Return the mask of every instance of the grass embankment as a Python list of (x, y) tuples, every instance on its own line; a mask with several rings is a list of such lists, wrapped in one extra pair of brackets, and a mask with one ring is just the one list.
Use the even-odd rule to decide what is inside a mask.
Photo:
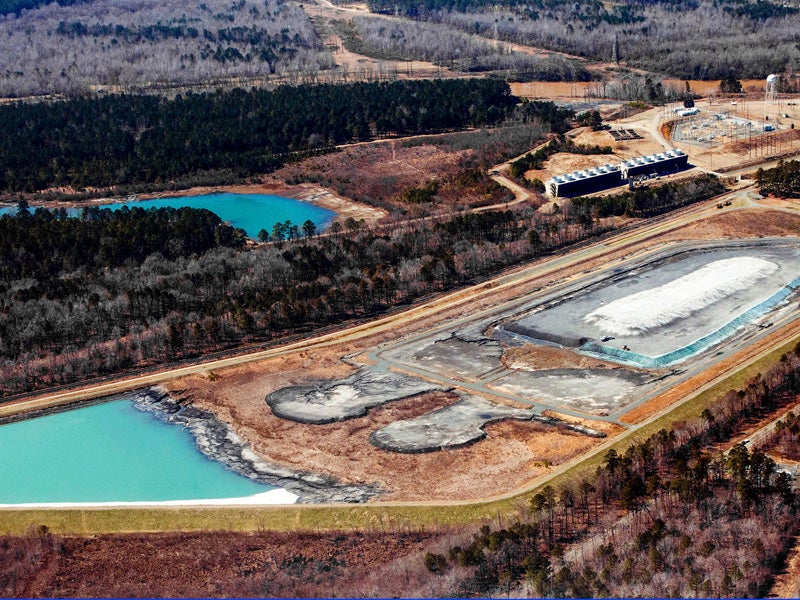
[(227, 531), (262, 531), (267, 530), (296, 531), (367, 530), (392, 532), (431, 527), (468, 524), (504, 515), (524, 504), (546, 484), (556, 488), (570, 481), (591, 476), (610, 447), (621, 453), (631, 444), (648, 437), (676, 422), (699, 416), (715, 399), (733, 389), (740, 389), (758, 373), (762, 373), (778, 362), (783, 354), (793, 350), (800, 338), (795, 335), (792, 339), (755, 361), (737, 370), (688, 402), (684, 402), (660, 417), (611, 444), (602, 446), (577, 464), (555, 477), (513, 497), (493, 501), (462, 504), (431, 504), (383, 505), (379, 504), (323, 506), (303, 505), (271, 507), (240, 507), (49, 509), (0, 509), (0, 534), (23, 534), (33, 526), (46, 525), (52, 533), (73, 534), (222, 530)]
[[(557, 487), (569, 481), (591, 476), (602, 463), (606, 452), (612, 448), (621, 454), (632, 444), (647, 439), (662, 429), (668, 429), (675, 423), (697, 417), (718, 398), (730, 391), (742, 389), (755, 376), (766, 371), (772, 366), (779, 362), (781, 356), (792, 351), (800, 341), (800, 337), (796, 336), (759, 359), (739, 369), (688, 401), (677, 405), (667, 413), (631, 432), (623, 438), (588, 457), (583, 461), (548, 482), (552, 486)], [(535, 493), (541, 486), (523, 494), (519, 498)]]

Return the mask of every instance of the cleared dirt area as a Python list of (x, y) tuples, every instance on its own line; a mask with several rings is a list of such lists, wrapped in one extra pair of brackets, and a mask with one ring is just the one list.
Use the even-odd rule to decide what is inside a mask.
[(602, 154), (588, 155), (560, 152), (553, 155), (544, 163), (543, 168), (530, 170), (525, 173), (525, 177), (530, 180), (537, 178), (544, 182), (554, 176), (578, 170), (584, 170), (608, 164), (616, 164), (634, 157), (639, 157), (664, 151), (663, 146), (652, 138), (645, 129), (640, 130), (643, 139), (633, 140), (615, 141), (607, 131), (592, 131), (586, 128), (572, 139), (577, 145), (608, 146), (612, 148), (614, 154)]
[(750, 208), (734, 211), (730, 211), (687, 226), (663, 236), (663, 241), (676, 241), (706, 239), (732, 239), (741, 237), (745, 235), (756, 237), (769, 236), (795, 236), (800, 234), (800, 214), (794, 214), (789, 212), (772, 210), (767, 208)]
[(589, 91), (597, 87), (597, 82), (538, 82), (513, 82), (509, 83), (513, 95), (525, 98), (559, 98), (582, 99), (586, 97)]
[[(435, 207), (426, 202), (425, 210), (447, 210), (459, 206), (473, 206), (511, 200), (511, 194), (505, 189), (488, 180), (472, 181), (458, 178), (467, 168), (478, 168), (484, 158), (479, 151), (470, 148), (469, 142), (458, 148), (442, 144), (421, 143), (417, 145), (410, 145), (399, 140), (391, 140), (380, 143), (358, 144), (345, 148), (340, 152), (308, 159), (297, 164), (285, 166), (273, 175), (291, 185), (297, 182), (313, 182), (334, 190), (339, 194), (355, 200), (395, 208), (412, 216), (419, 211), (420, 206), (403, 202), (399, 195), (411, 188), (424, 186), (429, 182), (438, 182), (437, 200)], [(458, 135), (468, 138), (470, 133)]]
[(525, 172), (525, 178), (529, 180), (536, 178), (542, 181), (545, 181), (556, 175), (564, 173), (596, 167), (611, 163), (620, 162), (616, 156), (607, 154), (601, 155), (581, 155), (563, 152), (559, 152), (551, 156), (544, 164), (544, 169), (532, 169)]
[[(663, 147), (656, 141), (649, 138), (646, 131), (642, 130), (636, 130), (642, 137), (642, 139), (621, 140), (617, 142), (608, 131), (593, 131), (586, 127), (574, 140), (576, 144), (594, 145), (603, 146), (609, 146), (613, 148), (614, 154), (622, 160), (626, 160), (631, 158), (663, 151)], [(618, 128), (612, 124), (612, 129)]]
[[(442, 325), (449, 320), (477, 314), (534, 291), (541, 292), (555, 283), (571, 281), (598, 267), (605, 267), (619, 259), (638, 255), (662, 243), (663, 232), (705, 216), (715, 219), (743, 211), (727, 208), (718, 213), (711, 202), (674, 213), (667, 220), (653, 222), (590, 246), (531, 265), (524, 265), (486, 283), (446, 294), (384, 318), (284, 347), (112, 382), (78, 390), (47, 394), (3, 407), (11, 412), (110, 395), (159, 383), (177, 396), (188, 397), (226, 422), (264, 458), (286, 466), (332, 475), (344, 481), (381, 482), (390, 492), (379, 499), (471, 499), (497, 495), (534, 481), (548, 470), (536, 465), (556, 465), (567, 457), (576, 457), (600, 442), (596, 439), (531, 424), (501, 422), (487, 427), (488, 438), (469, 447), (419, 456), (399, 456), (377, 451), (368, 442), (370, 432), (394, 420), (410, 417), (451, 404), (456, 399), (444, 393), (390, 404), (356, 420), (323, 426), (306, 426), (275, 418), (266, 406), (265, 396), (278, 388), (308, 383), (314, 380), (343, 378), (353, 373), (365, 354), (385, 342), (396, 342)], [(754, 211), (754, 217), (739, 221), (742, 237), (753, 236), (761, 221), (773, 223), (775, 211)], [(620, 429), (589, 418), (586, 425), (615, 436)]]
[[(436, 393), (391, 403), (371, 410), (366, 416), (339, 423), (324, 425), (306, 425), (274, 417), (265, 402), (266, 395), (282, 387), (347, 377), (357, 369), (340, 358), (358, 355), (358, 363), (363, 363), (363, 353), (385, 341), (394, 342), (464, 314), (463, 308), (453, 308), (428, 317), (403, 319), (392, 328), (366, 338), (226, 369), (212, 374), (197, 374), (168, 382), (164, 385), (176, 395), (187, 396), (228, 423), (267, 460), (298, 469), (326, 474), (349, 483), (381, 483), (387, 493), (378, 500), (450, 500), (489, 497), (518, 488), (548, 472), (544, 464), (558, 465), (600, 443), (596, 439), (528, 422), (500, 422), (487, 426), (487, 438), (467, 447), (419, 455), (402, 455), (378, 450), (369, 442), (370, 433), (397, 420), (411, 418), (456, 402), (453, 394)], [(758, 208), (731, 210), (716, 215), (712, 206), (707, 221), (678, 230), (676, 239), (711, 239), (724, 231), (729, 236), (750, 237), (761, 234), (796, 235), (800, 217), (789, 213)], [(509, 288), (489, 294), (470, 303), (470, 312), (516, 297), (529, 291), (654, 245), (653, 240), (537, 278), (528, 278)], [(608, 368), (607, 364), (561, 349), (521, 348), (506, 353), (504, 360), (544, 367), (573, 365), (577, 368)], [(632, 410), (625, 420), (638, 423), (694, 390), (699, 383), (695, 381)], [(586, 425), (614, 436), (622, 428), (588, 419)], [(457, 293), (475, 299), (475, 291)]]
[(562, 368), (591, 369), (614, 369), (619, 368), (618, 364), (583, 355), (561, 347), (545, 346), (527, 344), (521, 347), (510, 348), (503, 354), (502, 361), (505, 366), (512, 369), (543, 370)]
[[(558, 465), (598, 444), (598, 440), (529, 422), (499, 422), (487, 426), (487, 438), (467, 447), (419, 455), (403, 455), (379, 450), (369, 442), (370, 433), (397, 420), (412, 418), (455, 403), (455, 395), (439, 392), (390, 403), (371, 410), (366, 416), (329, 425), (306, 425), (274, 417), (265, 401), (267, 394), (284, 387), (347, 377), (357, 368), (340, 358), (358, 355), (361, 364), (364, 352), (386, 341), (396, 341), (463, 314), (463, 309), (454, 308), (423, 319), (405, 319), (393, 329), (359, 340), (235, 367), (211, 374), (193, 375), (164, 384), (175, 395), (187, 396), (228, 423), (267, 460), (298, 469), (326, 474), (348, 483), (379, 483), (387, 491), (378, 500), (449, 500), (485, 498), (507, 492), (531, 482), (548, 471), (543, 465)], [(751, 237), (758, 235), (797, 235), (800, 216), (785, 211), (756, 208), (725, 211), (660, 239), (710, 239), (722, 236)], [(537, 368), (608, 368), (609, 364), (561, 349), (529, 346), (505, 352), (504, 363), (517, 362)], [(517, 295), (633, 252), (629, 247), (595, 262), (591, 260), (538, 279), (529, 279), (501, 293), (491, 295), (470, 305), (471, 312)], [(639, 423), (703, 384), (693, 381), (632, 410), (624, 419)], [(614, 436), (622, 428), (588, 419), (586, 425)], [(650, 241), (638, 249), (653, 246)]]
[[(292, 370), (289, 362), (275, 365), (279, 372), (268, 372), (262, 367), (259, 374), (251, 371), (243, 382), (240, 374), (235, 380), (243, 385), (227, 386), (233, 378), (211, 382), (195, 377), (166, 386), (176, 394), (191, 385), (191, 397), (196, 404), (213, 411), (224, 420), (235, 423), (237, 432), (265, 459), (300, 470), (327, 474), (347, 483), (379, 483), (386, 492), (378, 500), (462, 500), (489, 497), (520, 487), (548, 471), (540, 465), (545, 463), (558, 464), (576, 456), (598, 443), (595, 439), (531, 423), (497, 423), (486, 426), (487, 438), (468, 447), (425, 454), (408, 455), (380, 450), (369, 441), (371, 433), (396, 421), (413, 418), (454, 403), (458, 398), (451, 394), (437, 392), (391, 403), (371, 409), (366, 416), (328, 425), (307, 425), (279, 418), (272, 414), (264, 399), (266, 389), (281, 387), (287, 382), (302, 383), (310, 371), (297, 362)], [(598, 423), (595, 428), (614, 433), (619, 430), (613, 426)], [(333, 366), (324, 370), (330, 377), (338, 370)]]
[[(687, 82), (691, 91), (696, 94), (701, 94), (705, 95), (718, 93), (721, 80), (688, 80), (688, 81), (676, 79), (664, 79), (662, 84), (671, 86), (676, 89), (684, 89)], [(743, 90), (757, 89), (763, 93), (765, 81), (758, 79), (740, 80)]]

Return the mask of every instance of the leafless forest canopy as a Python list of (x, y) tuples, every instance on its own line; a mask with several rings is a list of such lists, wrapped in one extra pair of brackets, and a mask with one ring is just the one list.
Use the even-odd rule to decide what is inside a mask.
[(431, 21), (450, 25), (469, 32), (572, 54), (600, 61), (612, 61), (615, 38), (619, 39), (619, 58), (638, 68), (687, 79), (709, 79), (722, 78), (732, 74), (742, 78), (757, 77), (794, 68), (800, 63), (800, 33), (797, 14), (782, 14), (760, 18), (747, 14), (741, 14), (723, 3), (701, 2), (694, 8), (690, 5), (678, 7), (660, 3), (637, 8), (638, 15), (617, 21), (584, 14), (579, 3), (565, 3), (541, 12), (534, 12), (522, 7), (511, 7), (500, 10), (479, 10), (472, 12), (436, 11), (427, 15)]
[[(413, 16), (414, 20), (362, 15), (334, 26), (350, 50), (375, 58), (431, 61), (461, 71), (495, 71), (515, 79), (587, 81), (592, 75), (578, 60), (558, 55), (536, 55), (510, 48), (509, 41), (599, 61), (624, 60), (631, 66), (670, 76), (691, 79), (762, 77), (771, 72), (791, 72), (800, 61), (800, 36), (797, 10), (768, 2), (748, 3), (737, 0), (645, 3), (627, 3), (609, 10), (597, 1), (574, 3), (560, 1), (443, 3), (439, 0), (397, 1), (391, 11), (377, 0), (371, 1), (371, 9)], [(0, 16), (0, 95), (8, 97), (50, 93), (78, 94), (100, 87), (133, 91), (154, 84), (175, 86), (237, 81), (249, 83), (280, 78), (315, 77), (336, 67), (332, 54), (325, 48), (301, 4), (279, 0), (193, 0), (188, 4), (173, 0), (107, 0), (73, 4), (53, 3)]]
[(132, 87), (143, 86), (155, 81), (176, 84), (190, 84), (225, 78), (263, 78), (289, 72), (311, 72), (332, 68), (332, 55), (323, 48), (308, 17), (298, 5), (277, 0), (212, 0), (185, 2), (177, 0), (107, 0), (68, 6), (49, 4), (40, 8), (0, 17), (0, 57), (0, 96), (19, 96), (44, 93), (82, 93), (96, 85)]
[(546, 56), (535, 56), (512, 50), (506, 44), (451, 27), (445, 27), (440, 23), (430, 23), (377, 16), (360, 15), (353, 18), (343, 37), (353, 51), (378, 58), (408, 59), (429, 61), (463, 71), (503, 71), (516, 78), (521, 77), (555, 81), (589, 81), (592, 75), (580, 62), (556, 55)]

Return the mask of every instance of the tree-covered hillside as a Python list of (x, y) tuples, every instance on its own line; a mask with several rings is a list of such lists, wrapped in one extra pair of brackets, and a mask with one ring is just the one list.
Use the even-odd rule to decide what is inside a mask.
[(98, 88), (133, 91), (161, 87), (212, 85), (241, 78), (264, 80), (302, 74), (309, 76), (334, 68), (333, 58), (300, 5), (279, 0), (90, 0), (60, 0), (48, 3), (44, 0), (0, 0), (0, 54), (3, 58), (0, 73), (0, 95), (8, 97), (59, 93), (70, 95), (83, 94)]
[(787, 162), (781, 161), (775, 168), (769, 169), (759, 169), (756, 176), (756, 180), (762, 193), (791, 198), (800, 197), (800, 162), (793, 160)]
[(379, 135), (428, 133), (495, 124), (502, 120), (516, 103), (506, 83), (497, 80), (459, 80), (411, 81), (365, 84), (282, 87), (273, 92), (236, 90), (209, 94), (190, 94), (172, 99), (125, 95), (51, 103), (0, 106), (0, 121), (4, 126), (4, 138), (0, 148), (0, 191), (32, 191), (57, 186), (85, 187), (165, 181), (193, 174), (230, 170), (242, 176), (264, 173), (289, 160), (290, 153), (325, 149), (335, 144), (371, 139)]
[(13, 14), (18, 15), (24, 10), (31, 10), (54, 1), (56, 1), (59, 6), (69, 6), (77, 3), (81, 0), (0, 0), (0, 15), (4, 15)]
[(652, 2), (627, 1), (611, 4), (593, 0), (574, 2), (566, 0), (505, 0), (497, 2), (478, 0), (370, 0), (369, 7), (375, 12), (400, 14), (437, 23), (487, 37), (539, 47), (600, 61), (620, 60), (633, 67), (684, 79), (718, 79), (734, 74), (741, 78), (762, 78), (769, 74), (796, 71), (800, 61), (800, 51), (796, 37), (799, 8), (766, 0), (667, 0)]

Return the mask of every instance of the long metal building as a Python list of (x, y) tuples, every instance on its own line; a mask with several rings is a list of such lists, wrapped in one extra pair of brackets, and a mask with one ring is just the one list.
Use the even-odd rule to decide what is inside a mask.
[(576, 171), (562, 175), (556, 176), (546, 182), (546, 190), (551, 196), (558, 197), (572, 196), (589, 193), (616, 186), (621, 182), (619, 165), (608, 164), (603, 166), (580, 171)]
[(620, 164), (620, 173), (624, 183), (631, 177), (639, 175), (649, 175), (655, 173), (660, 175), (678, 172), (687, 167), (688, 156), (682, 151), (678, 149), (674, 149), (663, 153), (654, 154), (626, 161)]
[(655, 174), (660, 175), (675, 173), (687, 167), (688, 156), (678, 148), (664, 152), (633, 159), (617, 164), (609, 164), (602, 166), (555, 176), (545, 182), (546, 193), (553, 197), (570, 197), (595, 192), (624, 184), (632, 177)]

